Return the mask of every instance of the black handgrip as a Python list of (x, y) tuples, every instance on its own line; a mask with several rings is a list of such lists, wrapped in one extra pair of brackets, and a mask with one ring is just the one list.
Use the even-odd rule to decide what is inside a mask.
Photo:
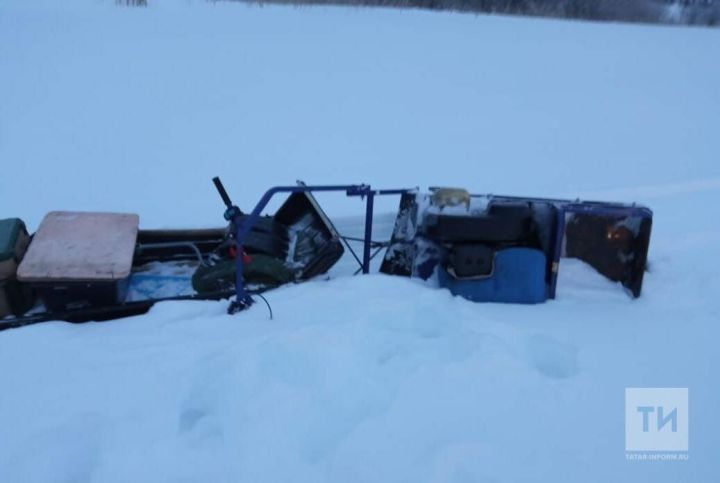
[(231, 200), (218, 176), (212, 179), (212, 180), (226, 207), (223, 217), (228, 221), (232, 221), (244, 214), (237, 206), (233, 205)]
[(219, 177), (214, 177), (212, 180), (218, 192), (227, 208), (232, 208), (233, 206), (232, 202), (223, 185)]

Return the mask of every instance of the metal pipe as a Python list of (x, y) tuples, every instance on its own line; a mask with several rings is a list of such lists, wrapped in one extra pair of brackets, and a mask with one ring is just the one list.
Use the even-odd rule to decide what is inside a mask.
[(370, 254), (372, 239), (372, 233), (374, 201), (375, 192), (369, 191), (367, 195), (366, 206), (365, 231), (364, 235), (363, 258), (362, 270), (364, 274), (368, 274), (370, 266)]

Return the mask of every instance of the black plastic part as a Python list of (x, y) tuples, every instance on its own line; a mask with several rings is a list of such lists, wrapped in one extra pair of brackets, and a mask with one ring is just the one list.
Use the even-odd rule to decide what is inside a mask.
[[(289, 240), (288, 230), (287, 226), (274, 220), (274, 218), (269, 216), (264, 216), (257, 219), (252, 228), (251, 232), (259, 232), (272, 235), (285, 241)], [(242, 215), (240, 218), (241, 223), (245, 221), (249, 215)]]
[(491, 201), (488, 206), (488, 215), (492, 216), (507, 217), (513, 218), (517, 220), (526, 220), (530, 218), (531, 214), (530, 206), (528, 202), (516, 201)]
[(7, 280), (0, 280), (0, 292), (4, 292), (10, 307), (11, 313), (15, 315), (21, 315), (27, 311), (33, 306), (35, 299), (35, 293), (29, 285), (20, 282), (15, 278)]
[(418, 207), (415, 193), (405, 193), (401, 195), (398, 214), (395, 223), (389, 246), (384, 257), (379, 271), (386, 274), (410, 277), (412, 273), (416, 252), (415, 236), (417, 227), (416, 224)]
[(344, 250), (339, 234), (327, 216), (310, 193), (292, 193), (278, 210), (274, 217), (275, 221), (289, 227), (296, 225), (309, 216), (309, 222), (304, 225), (306, 229), (314, 231), (316, 244), (312, 254), (302, 260), (293, 260), (297, 262), (303, 262), (297, 277), (298, 280), (305, 280), (326, 272), (342, 257)]
[(516, 242), (529, 240), (532, 235), (531, 211), (528, 203), (491, 203), (486, 214), (476, 215), (427, 214), (422, 227), (424, 235), (436, 240), (446, 242)]
[(35, 291), (50, 311), (61, 311), (74, 308), (107, 306), (117, 304), (124, 301), (127, 291), (129, 278), (108, 282), (34, 282), (29, 284)]
[(232, 202), (219, 177), (214, 177), (212, 180), (223, 202), (228, 209), (232, 208), (233, 206)]
[[(8, 319), (0, 320), (0, 331), (50, 321), (62, 321), (76, 323), (82, 323), (92, 321), (99, 322), (144, 314), (156, 303), (166, 301), (189, 300), (218, 300), (227, 299), (234, 295), (234, 290), (227, 290), (211, 293), (173, 297), (117, 304), (99, 307), (85, 307), (68, 309), (60, 311), (51, 311)], [(263, 292), (261, 290), (252, 290), (251, 294)]]
[(254, 304), (254, 300), (248, 295), (244, 299), (240, 300), (231, 300), (231, 301), (228, 307), (227, 312), (229, 315), (233, 315), (239, 312), (243, 311), (247, 309)]
[(243, 215), (243, 212), (236, 206), (231, 206), (225, 210), (223, 216), (226, 221), (230, 221), (234, 220), (238, 217)]
[(481, 244), (456, 244), (449, 249), (447, 266), (454, 268), (453, 269), (454, 274), (459, 278), (488, 277), (493, 273), (495, 252), (491, 247)]
[(226, 221), (233, 221), (238, 217), (244, 214), (240, 208), (233, 204), (219, 177), (214, 177), (212, 180), (222, 200), (226, 207), (223, 216)]
[(284, 260), (287, 256), (289, 242), (281, 238), (271, 234), (260, 232), (252, 231), (246, 235), (243, 243), (243, 247), (249, 254), (258, 253), (264, 254)]
[(537, 248), (541, 249), (545, 255), (547, 260), (546, 275), (546, 281), (549, 287), (552, 283), (553, 274), (554, 248), (556, 244), (557, 230), (557, 208), (549, 202), (533, 201), (530, 204), (532, 212), (532, 223), (534, 235), (537, 242)]
[[(651, 218), (634, 219), (628, 224), (629, 218), (624, 217), (590, 214), (573, 214), (566, 224), (565, 236), (566, 240), (566, 256), (582, 260), (589, 264), (608, 279), (622, 283), (636, 297), (640, 296), (647, 259), (652, 222)], [(638, 226), (635, 233), (626, 224)]]

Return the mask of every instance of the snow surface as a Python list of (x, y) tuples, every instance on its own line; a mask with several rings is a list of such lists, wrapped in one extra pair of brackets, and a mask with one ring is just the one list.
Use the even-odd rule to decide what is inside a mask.
[[(715, 211), (719, 201), (720, 30), (628, 26), (375, 9), (247, 7), (240, 4), (160, 1), (145, 9), (118, 8), (105, 1), (2, 0), (0, 12), (0, 217), (22, 216), (33, 230), (47, 210), (68, 209), (136, 211), (144, 227), (220, 225), (221, 205), (209, 179), (220, 174), (238, 203), (249, 208), (268, 186), (295, 182), (369, 182), (379, 187), (443, 185), (465, 186), (475, 192), (578, 196), (648, 202), (656, 214), (644, 295), (637, 301), (581, 264), (563, 260), (557, 300), (538, 306), (474, 304), (408, 280), (378, 275), (348, 278), (338, 266), (332, 277), (267, 293), (276, 317), (271, 322), (262, 303), (238, 316), (225, 315), (226, 302), (159, 303), (147, 316), (99, 324), (50, 323), (0, 332), (0, 482), (252, 481), (405, 482), (550, 481), (720, 481), (717, 368), (720, 312), (720, 232)], [(690, 396), (690, 460), (681, 462), (627, 462), (624, 452), (624, 389), (628, 387), (688, 387)], [(356, 215), (360, 202), (327, 196), (320, 199), (332, 214)], [(359, 218), (345, 217), (337, 223), (345, 233), (360, 230)], [(393, 217), (377, 217), (386, 231)]]

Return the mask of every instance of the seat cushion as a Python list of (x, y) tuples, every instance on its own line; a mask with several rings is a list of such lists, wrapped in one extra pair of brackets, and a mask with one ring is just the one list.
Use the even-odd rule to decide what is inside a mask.
[(134, 214), (78, 212), (50, 212), (42, 221), (18, 270), (18, 279), (25, 282), (78, 281), (115, 281), (127, 278), (131, 271), (138, 230), (139, 218)]

